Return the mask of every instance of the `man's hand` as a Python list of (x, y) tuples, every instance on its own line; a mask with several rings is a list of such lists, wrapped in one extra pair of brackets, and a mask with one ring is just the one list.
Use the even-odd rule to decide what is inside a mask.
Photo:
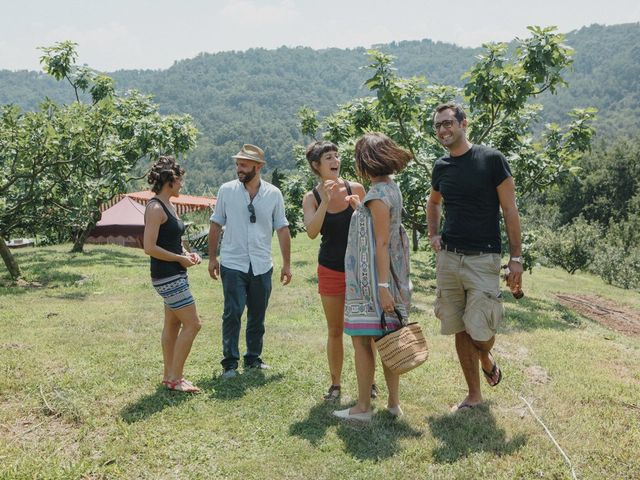
[(508, 264), (509, 272), (506, 281), (508, 286), (512, 292), (517, 291), (522, 289), (522, 278), (523, 268), (522, 263), (510, 260)]
[(220, 268), (219, 262), (218, 262), (217, 258), (210, 258), (208, 266), (208, 272), (212, 279), (217, 280), (219, 276)]
[(437, 235), (430, 236), (430, 243), (431, 247), (435, 252), (439, 252), (442, 248), (441, 241), (441, 235)]
[(292, 275), (291, 270), (289, 266), (285, 267), (283, 266), (281, 270), (280, 279), (281, 283), (283, 286), (288, 285), (291, 281)]

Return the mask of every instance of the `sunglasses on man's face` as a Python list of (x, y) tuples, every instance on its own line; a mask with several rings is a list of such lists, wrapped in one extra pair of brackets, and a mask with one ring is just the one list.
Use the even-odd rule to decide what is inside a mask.
[(434, 129), (436, 132), (441, 128), (449, 129), (450, 128), (454, 125), (454, 121), (452, 120), (444, 120), (446, 121), (439, 122), (434, 124)]
[(250, 213), (250, 222), (252, 223), (256, 223), (256, 216), (255, 209), (254, 205), (250, 203), (249, 205), (248, 203), (248, 209)]

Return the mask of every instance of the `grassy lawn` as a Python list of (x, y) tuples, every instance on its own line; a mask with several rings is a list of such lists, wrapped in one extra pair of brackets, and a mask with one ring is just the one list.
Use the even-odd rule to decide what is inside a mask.
[[(159, 388), (162, 371), (160, 343), (163, 305), (149, 283), (148, 260), (141, 250), (89, 245), (83, 255), (70, 255), (68, 246), (19, 250), (15, 252), (27, 279), (43, 286), (11, 287), (5, 275), (0, 291), (0, 478), (91, 478), (370, 479), (571, 478), (570, 470), (540, 424), (532, 417), (521, 396), (533, 407), (572, 461), (579, 479), (640, 479), (640, 340), (610, 331), (560, 305), (551, 294), (558, 292), (596, 294), (640, 310), (640, 294), (604, 285), (597, 277), (541, 268), (525, 278), (526, 298), (517, 302), (507, 293), (507, 317), (494, 351), (506, 377), (496, 389), (484, 388), (486, 407), (449, 415), (449, 407), (464, 398), (465, 387), (451, 338), (438, 335), (439, 325), (432, 312), (435, 280), (428, 253), (413, 254), (414, 308), (411, 316), (428, 332), (431, 354), (426, 364), (401, 378), (401, 398), (405, 416), (397, 422), (383, 414), (386, 397), (381, 368), (376, 375), (381, 391), (374, 420), (370, 426), (342, 424), (329, 415), (336, 406), (320, 400), (329, 383), (324, 349), (326, 329), (315, 282), (317, 243), (300, 236), (293, 241), (293, 283), (285, 288), (275, 284), (267, 317), (264, 359), (273, 368), (265, 373), (247, 372), (232, 380), (220, 381), (222, 286), (209, 279), (205, 264), (190, 270), (192, 288), (204, 323), (186, 367), (186, 375), (205, 391), (201, 396), (185, 396)], [(357, 393), (350, 342), (347, 337), (342, 405), (348, 405)]]

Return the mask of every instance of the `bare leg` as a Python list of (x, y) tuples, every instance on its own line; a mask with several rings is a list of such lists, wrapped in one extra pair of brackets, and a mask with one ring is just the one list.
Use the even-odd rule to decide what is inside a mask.
[(367, 336), (353, 336), (352, 341), (355, 352), (355, 366), (358, 385), (358, 401), (356, 405), (350, 409), (350, 413), (361, 413), (368, 412), (371, 407), (371, 386), (373, 382), (375, 370), (374, 354), (371, 342), (371, 337)]
[(186, 307), (172, 311), (173, 315), (177, 318), (182, 325), (180, 332), (177, 337), (173, 353), (173, 360), (169, 374), (171, 380), (179, 380), (183, 375), (183, 368), (190, 351), (194, 339), (201, 327), (201, 323), (196, 310), (195, 303)]
[(460, 404), (475, 405), (482, 402), (481, 385), (479, 371), (479, 361), (482, 361), (482, 366), (486, 371), (491, 371), (493, 365), (489, 356), (489, 352), (495, 341), (495, 336), (487, 341), (474, 341), (467, 332), (463, 331), (456, 334), (455, 337), (456, 349), (460, 363), (468, 388), (468, 395)]
[(327, 355), (332, 385), (341, 385), (341, 375), (343, 364), (344, 354), (343, 341), (344, 319), (344, 307), (345, 299), (343, 295), (337, 296), (321, 296), (321, 299), (327, 322), (328, 331), (327, 346)]
[(164, 325), (161, 337), (161, 342), (163, 354), (164, 369), (163, 376), (164, 381), (170, 380), (170, 371), (173, 363), (173, 359), (175, 344), (180, 328), (180, 321), (165, 304), (164, 311)]
[(490, 351), (493, 346), (495, 342), (495, 336), (487, 341), (482, 341), (472, 340), (474, 345), (478, 351), (480, 360), (481, 366), (486, 372), (491, 372), (493, 367), (493, 361), (490, 355)]
[(471, 338), (466, 331), (462, 331), (455, 334), (455, 341), (456, 349), (459, 360), (468, 388), (468, 396), (462, 401), (460, 405), (475, 405), (482, 402), (482, 396), (480, 386), (479, 370), (478, 366), (479, 356), (478, 351)]
[(399, 398), (399, 385), (400, 375), (395, 373), (388, 369), (386, 365), (385, 366), (383, 362), (383, 369), (386, 383), (388, 390), (388, 395), (387, 408), (391, 408), (398, 407), (400, 403)]

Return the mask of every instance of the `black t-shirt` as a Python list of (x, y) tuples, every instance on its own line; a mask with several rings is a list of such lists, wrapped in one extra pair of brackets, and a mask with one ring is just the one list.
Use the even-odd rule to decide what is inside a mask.
[(512, 174), (506, 159), (499, 151), (482, 145), (473, 145), (469, 151), (458, 157), (446, 156), (436, 160), (432, 175), (432, 187), (443, 196), (445, 219), (442, 235), (442, 240), (447, 246), (466, 250), (493, 253), (501, 253), (499, 218), (499, 202), (496, 187)]

